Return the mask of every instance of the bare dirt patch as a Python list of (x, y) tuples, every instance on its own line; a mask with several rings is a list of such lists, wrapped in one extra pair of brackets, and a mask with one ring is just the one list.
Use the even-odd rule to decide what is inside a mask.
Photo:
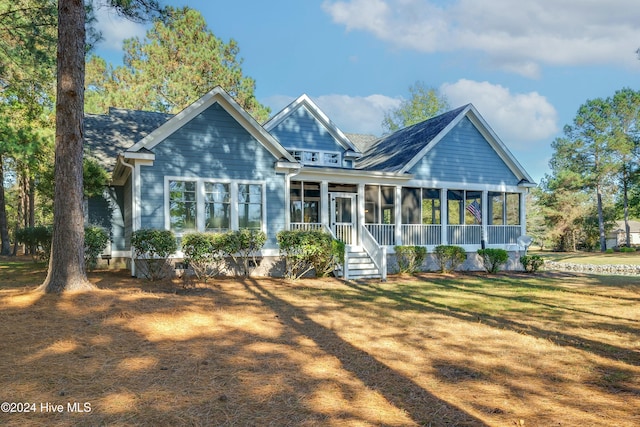
[[(175, 281), (152, 283), (130, 278), (126, 272), (96, 272), (89, 275), (100, 291), (56, 296), (33, 293), (40, 273), (26, 269), (20, 275), (33, 274), (32, 284), (17, 279), (15, 287), (0, 268), (0, 331), (2, 335), (0, 383), (2, 401), (38, 403), (34, 413), (0, 413), (1, 425), (302, 425), (404, 426), (421, 425), (631, 426), (640, 424), (640, 294), (634, 282), (607, 283), (604, 278), (512, 275), (424, 275), (393, 278), (386, 282), (346, 283), (331, 279), (290, 282), (274, 279), (220, 279), (185, 290)], [(90, 403), (91, 413), (69, 412), (68, 403)], [(63, 413), (41, 411), (41, 403), (64, 404)]]

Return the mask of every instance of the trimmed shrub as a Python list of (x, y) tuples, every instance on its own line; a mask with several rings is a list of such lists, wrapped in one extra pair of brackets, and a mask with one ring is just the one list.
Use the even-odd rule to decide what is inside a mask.
[(632, 247), (620, 247), (619, 251), (623, 253), (625, 253), (636, 252), (636, 248)]
[(325, 232), (316, 230), (282, 230), (277, 235), (277, 240), (285, 262), (285, 277), (295, 280), (314, 270), (317, 277), (322, 277), (327, 275), (334, 270), (339, 262), (344, 262), (344, 251), (345, 247), (343, 243), (333, 239), (331, 235)]
[(225, 238), (224, 234), (218, 233), (191, 233), (183, 236), (182, 241), (182, 249), (185, 256), (185, 261), (198, 279), (204, 280), (205, 284), (208, 278), (219, 275), (224, 265), (225, 254), (224, 250)]
[(467, 256), (466, 251), (462, 247), (453, 245), (438, 245), (434, 250), (434, 255), (442, 273), (447, 273), (455, 270), (465, 261)]
[(419, 270), (426, 257), (427, 253), (426, 247), (420, 246), (394, 246), (400, 274), (401, 273), (407, 273), (412, 274)]
[(175, 236), (173, 232), (168, 230), (142, 229), (134, 232), (131, 237), (131, 244), (134, 248), (136, 257), (135, 262), (138, 269), (142, 275), (150, 280), (157, 280), (169, 276), (172, 269), (169, 260), (169, 256), (177, 251), (177, 244)]
[(96, 268), (99, 257), (107, 246), (109, 239), (109, 233), (102, 227), (94, 225), (85, 226), (84, 249), (84, 258), (86, 267), (90, 270)]
[(263, 231), (259, 230), (242, 229), (237, 231), (230, 231), (224, 234), (224, 240), (223, 249), (226, 255), (230, 256), (233, 260), (237, 268), (242, 268), (241, 272), (244, 276), (248, 277), (253, 269), (258, 265), (257, 254), (266, 242), (267, 236)]
[(537, 272), (544, 264), (544, 261), (542, 257), (538, 255), (524, 255), (520, 257), (520, 261), (524, 268), (526, 272), (533, 273)]
[(504, 264), (508, 261), (508, 255), (507, 251), (503, 249), (491, 248), (485, 249), (479, 249), (477, 252), (482, 258), (483, 265), (487, 272), (494, 274), (500, 270), (500, 266)]
[(52, 240), (52, 227), (48, 226), (38, 226), (34, 227), (26, 227), (15, 231), (15, 237), (18, 242), (25, 245), (29, 250), (35, 263), (36, 260), (48, 261), (50, 257)]
[(613, 254), (614, 253), (614, 249), (613, 248), (610, 248), (606, 249), (605, 253), (609, 254)]

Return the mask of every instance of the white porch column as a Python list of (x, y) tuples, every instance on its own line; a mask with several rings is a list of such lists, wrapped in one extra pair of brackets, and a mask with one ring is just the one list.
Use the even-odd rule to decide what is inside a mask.
[(395, 220), (395, 231), (394, 229), (395, 237), (395, 245), (399, 246), (403, 244), (402, 239), (402, 208), (401, 204), (402, 198), (401, 199), (402, 191), (402, 186), (396, 186), (395, 189), (394, 214)]
[(357, 213), (356, 215), (357, 221), (355, 225), (356, 229), (357, 243), (358, 246), (362, 246), (362, 239), (360, 231), (360, 226), (364, 227), (365, 221), (365, 185), (361, 183), (357, 185), (357, 198), (356, 205)]
[(484, 190), (483, 189), (481, 199), (481, 225), (482, 229), (481, 234), (481, 245), (483, 239), (486, 247), (488, 244), (488, 215), (489, 211), (488, 198), (488, 191)]
[(322, 224), (330, 228), (329, 213), (330, 212), (328, 190), (328, 181), (321, 181), (321, 216), (320, 220)]
[(291, 174), (289, 173), (285, 175), (285, 180), (284, 209), (284, 230), (290, 230), (290, 225), (291, 221), (290, 212), (291, 209), (290, 204), (291, 203), (290, 198), (290, 192)]
[(447, 196), (448, 188), (442, 188), (440, 197), (441, 215), (441, 245), (448, 245), (448, 235), (447, 231), (448, 225), (448, 209)]
[(520, 219), (521, 235), (526, 235), (526, 198), (527, 194), (528, 190), (526, 190), (527, 192), (524, 192), (520, 193)]

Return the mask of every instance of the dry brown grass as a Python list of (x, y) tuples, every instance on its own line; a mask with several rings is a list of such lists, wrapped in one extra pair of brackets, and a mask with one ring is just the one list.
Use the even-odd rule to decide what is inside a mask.
[[(0, 401), (37, 403), (36, 414), (0, 414), (0, 425), (109, 425), (400, 426), (428, 425), (499, 426), (640, 426), (640, 287), (633, 279), (580, 276), (480, 275), (393, 277), (386, 283), (346, 283), (331, 279), (288, 282), (275, 279), (217, 280), (185, 292), (177, 282), (151, 283), (131, 279), (126, 272), (97, 272), (89, 275), (100, 291), (56, 296), (32, 292), (43, 277), (43, 270), (0, 262)], [(67, 402), (91, 403), (91, 413), (67, 413)], [(42, 413), (39, 405), (46, 402), (65, 405), (65, 413)]]

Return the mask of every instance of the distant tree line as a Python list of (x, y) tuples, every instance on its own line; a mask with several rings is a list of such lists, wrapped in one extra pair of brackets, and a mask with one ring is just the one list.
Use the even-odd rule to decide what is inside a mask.
[(629, 246), (629, 220), (640, 216), (640, 92), (625, 88), (615, 92), (613, 96), (586, 101), (579, 109), (571, 125), (566, 125), (562, 135), (552, 142), (553, 153), (550, 163), (551, 172), (545, 176), (540, 185), (531, 195), (528, 229), (535, 236), (539, 243), (554, 249), (566, 251), (585, 250), (606, 250), (606, 236), (616, 220), (624, 220), (627, 238), (626, 245)]

